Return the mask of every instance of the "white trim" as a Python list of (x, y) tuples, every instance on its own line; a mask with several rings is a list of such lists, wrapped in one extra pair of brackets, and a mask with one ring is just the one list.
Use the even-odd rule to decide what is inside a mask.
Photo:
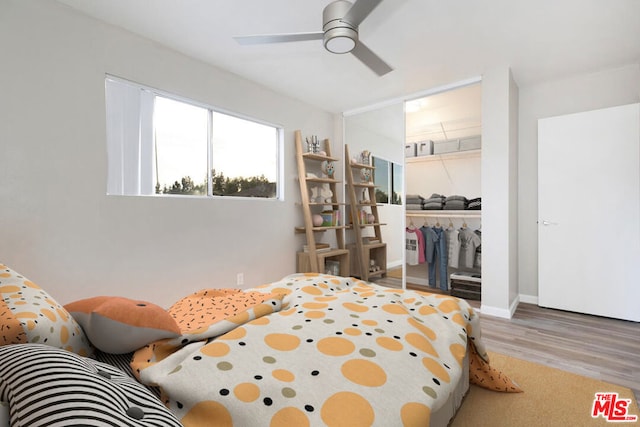
[(519, 294), (520, 302), (530, 304), (538, 305), (538, 296), (536, 295), (531, 295)]
[(169, 92), (150, 86), (110, 74), (106, 73), (105, 75), (107, 79), (111, 79), (115, 81), (137, 86), (139, 88), (153, 93), (160, 96), (199, 107), (211, 110), (215, 112), (231, 116), (271, 127), (280, 128), (284, 128), (282, 124), (277, 124), (229, 110), (183, 96)]
[(404, 102), (456, 89), (478, 83), (482, 81), (482, 76), (477, 76), (471, 78), (444, 85), (433, 87), (433, 88), (417, 92), (400, 97), (391, 99), (366, 106), (346, 111), (342, 113), (343, 117), (347, 117), (353, 115), (371, 111)]
[(518, 295), (512, 303), (508, 309), (501, 308), (490, 306), (484, 305), (486, 304), (481, 304), (480, 310), (482, 314), (509, 319), (511, 319), (515, 312), (520, 301), (520, 297)]

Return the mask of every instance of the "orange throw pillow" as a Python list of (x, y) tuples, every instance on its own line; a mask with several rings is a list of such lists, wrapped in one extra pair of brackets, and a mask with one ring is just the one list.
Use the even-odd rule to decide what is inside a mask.
[(180, 335), (179, 327), (171, 315), (164, 309), (149, 302), (113, 296), (99, 296), (70, 303), (64, 306), (82, 327), (85, 333), (94, 346), (103, 352), (115, 354), (129, 353), (157, 340), (176, 337)]

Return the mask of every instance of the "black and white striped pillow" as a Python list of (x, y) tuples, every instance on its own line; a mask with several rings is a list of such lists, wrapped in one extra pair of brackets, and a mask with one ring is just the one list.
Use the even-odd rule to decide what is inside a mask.
[(11, 427), (50, 427), (84, 426), (107, 427), (123, 426), (165, 427), (182, 426), (179, 422), (161, 402), (143, 386), (113, 366), (80, 356), (67, 351), (40, 344), (19, 344), (0, 347), (0, 401), (9, 402)]

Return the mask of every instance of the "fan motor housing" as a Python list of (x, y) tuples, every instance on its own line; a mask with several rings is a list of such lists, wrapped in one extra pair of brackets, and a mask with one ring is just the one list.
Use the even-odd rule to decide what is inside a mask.
[(347, 22), (342, 19), (350, 9), (352, 5), (349, 1), (343, 0), (336, 0), (325, 7), (323, 11), (323, 42), (326, 49), (333, 53), (337, 53), (341, 54), (350, 52), (356, 45), (358, 38), (358, 31), (356, 27)]

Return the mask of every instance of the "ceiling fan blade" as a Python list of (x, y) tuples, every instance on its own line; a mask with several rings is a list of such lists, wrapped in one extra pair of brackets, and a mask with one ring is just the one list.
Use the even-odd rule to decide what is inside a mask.
[(265, 35), (259, 35), (237, 36), (232, 37), (241, 45), (263, 44), (276, 43), (293, 42), (313, 40), (322, 40), (324, 33), (322, 32), (308, 32), (306, 33), (273, 34)]
[(341, 20), (347, 22), (352, 25), (356, 27), (383, 1), (381, 0), (356, 0), (349, 10)]
[(365, 45), (359, 41), (351, 52), (355, 56), (362, 62), (366, 65), (379, 76), (382, 76), (392, 71), (394, 69), (386, 63)]

